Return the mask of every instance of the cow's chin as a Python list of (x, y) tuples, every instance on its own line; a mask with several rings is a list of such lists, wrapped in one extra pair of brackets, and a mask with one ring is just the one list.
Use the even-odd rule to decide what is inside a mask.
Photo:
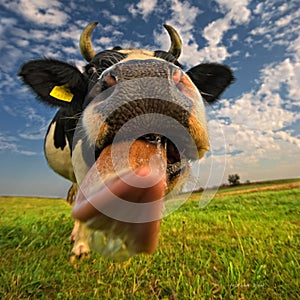
[(90, 245), (103, 256), (106, 256), (118, 261), (123, 260), (138, 253), (153, 253), (157, 247), (161, 221), (163, 213), (163, 199), (167, 191), (167, 165), (166, 150), (156, 144), (141, 140), (137, 140), (133, 142), (125, 142), (108, 146), (103, 150), (95, 163), (86, 175), (80, 187), (73, 210), (73, 217), (86, 223), (91, 232), (90, 239)]

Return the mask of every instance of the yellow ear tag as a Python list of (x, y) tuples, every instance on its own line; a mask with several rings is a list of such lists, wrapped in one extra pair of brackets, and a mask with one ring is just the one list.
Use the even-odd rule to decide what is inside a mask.
[(71, 102), (74, 96), (66, 85), (61, 85), (63, 86), (53, 86), (55, 87), (51, 90), (50, 95), (51, 96), (57, 99), (62, 101)]

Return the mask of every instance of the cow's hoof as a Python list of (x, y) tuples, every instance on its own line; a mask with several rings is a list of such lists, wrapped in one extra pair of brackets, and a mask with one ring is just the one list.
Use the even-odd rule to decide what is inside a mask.
[(75, 244), (70, 255), (70, 262), (73, 263), (78, 260), (82, 260), (88, 258), (89, 256), (90, 250), (89, 246), (83, 243), (78, 243), (77, 245)]

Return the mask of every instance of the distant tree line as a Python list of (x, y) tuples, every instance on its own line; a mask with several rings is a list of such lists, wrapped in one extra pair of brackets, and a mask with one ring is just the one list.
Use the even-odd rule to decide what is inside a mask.
[[(243, 183), (241, 183), (240, 178), (241, 177), (237, 174), (229, 174), (228, 177), (228, 184), (224, 183), (222, 185), (218, 186), (214, 186), (209, 188), (210, 189), (227, 188), (225, 187), (231, 186), (246, 185), (253, 184), (249, 181), (251, 180), (247, 180)], [(194, 191), (198, 192), (202, 192), (205, 190), (201, 187)]]
[(228, 176), (228, 181), (231, 186), (235, 186), (240, 185), (240, 176), (237, 174), (232, 174)]

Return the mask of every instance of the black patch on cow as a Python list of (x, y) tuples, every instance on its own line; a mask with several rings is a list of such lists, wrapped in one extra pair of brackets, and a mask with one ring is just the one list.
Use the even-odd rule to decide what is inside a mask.
[(106, 50), (97, 54), (85, 68), (86, 72), (88, 73), (89, 68), (92, 67), (96, 68), (98, 75), (100, 76), (102, 72), (108, 68), (124, 59), (127, 55), (114, 50)]
[[(56, 60), (50, 59), (44, 59), (42, 60), (33, 60), (23, 65), (18, 75), (21, 76), (25, 84), (29, 85), (38, 96), (39, 99), (48, 105), (64, 107), (72, 107), (76, 111), (80, 110), (87, 91), (87, 85), (88, 79), (74, 66), (70, 64)], [(55, 86), (67, 86), (70, 91), (74, 96), (71, 102), (62, 101), (50, 95), (51, 92)]]
[(186, 72), (191, 79), (199, 90), (203, 98), (208, 102), (212, 102), (218, 99), (220, 95), (227, 87), (229, 85), (233, 82), (234, 78), (231, 69), (228, 67), (223, 65), (212, 63), (205, 64), (201, 64), (196, 66), (192, 68)]
[[(88, 136), (85, 134), (80, 134), (80, 132), (75, 133), (77, 134), (73, 134), (72, 139), (72, 144), (70, 144), (72, 148), (71, 150), (73, 151), (78, 143), (81, 142), (81, 146), (82, 152), (81, 152), (83, 159), (85, 163), (89, 168), (93, 165), (103, 149), (98, 149), (95, 144), (91, 144), (88, 139)], [(77, 125), (81, 128), (83, 127), (82, 123), (82, 119), (80, 119)]]
[(116, 46), (111, 50), (122, 50), (122, 47), (118, 46)]
[(164, 59), (165, 61), (170, 62), (181, 68), (182, 68), (182, 66), (171, 53), (159, 50), (155, 50), (157, 51), (154, 51), (154, 56), (160, 58)]
[[(53, 136), (54, 144), (55, 148), (63, 150), (65, 148), (66, 144), (66, 139), (64, 127), (64, 120), (63, 115), (61, 112), (61, 110), (59, 110), (52, 121), (49, 127), (49, 130), (53, 123), (55, 123), (54, 138)], [(48, 131), (47, 134), (48, 136)]]
[(63, 108), (61, 108), (56, 114), (50, 125), (48, 129), (47, 134), (48, 135), (50, 128), (53, 123), (55, 123), (54, 138), (53, 136), (54, 142), (54, 144), (55, 148), (59, 149), (64, 150), (64, 149), (66, 145), (66, 138), (68, 142), (69, 143), (71, 152), (72, 152), (72, 146), (74, 133), (77, 126), (79, 115), (77, 119), (76, 116), (70, 116), (69, 111)]

